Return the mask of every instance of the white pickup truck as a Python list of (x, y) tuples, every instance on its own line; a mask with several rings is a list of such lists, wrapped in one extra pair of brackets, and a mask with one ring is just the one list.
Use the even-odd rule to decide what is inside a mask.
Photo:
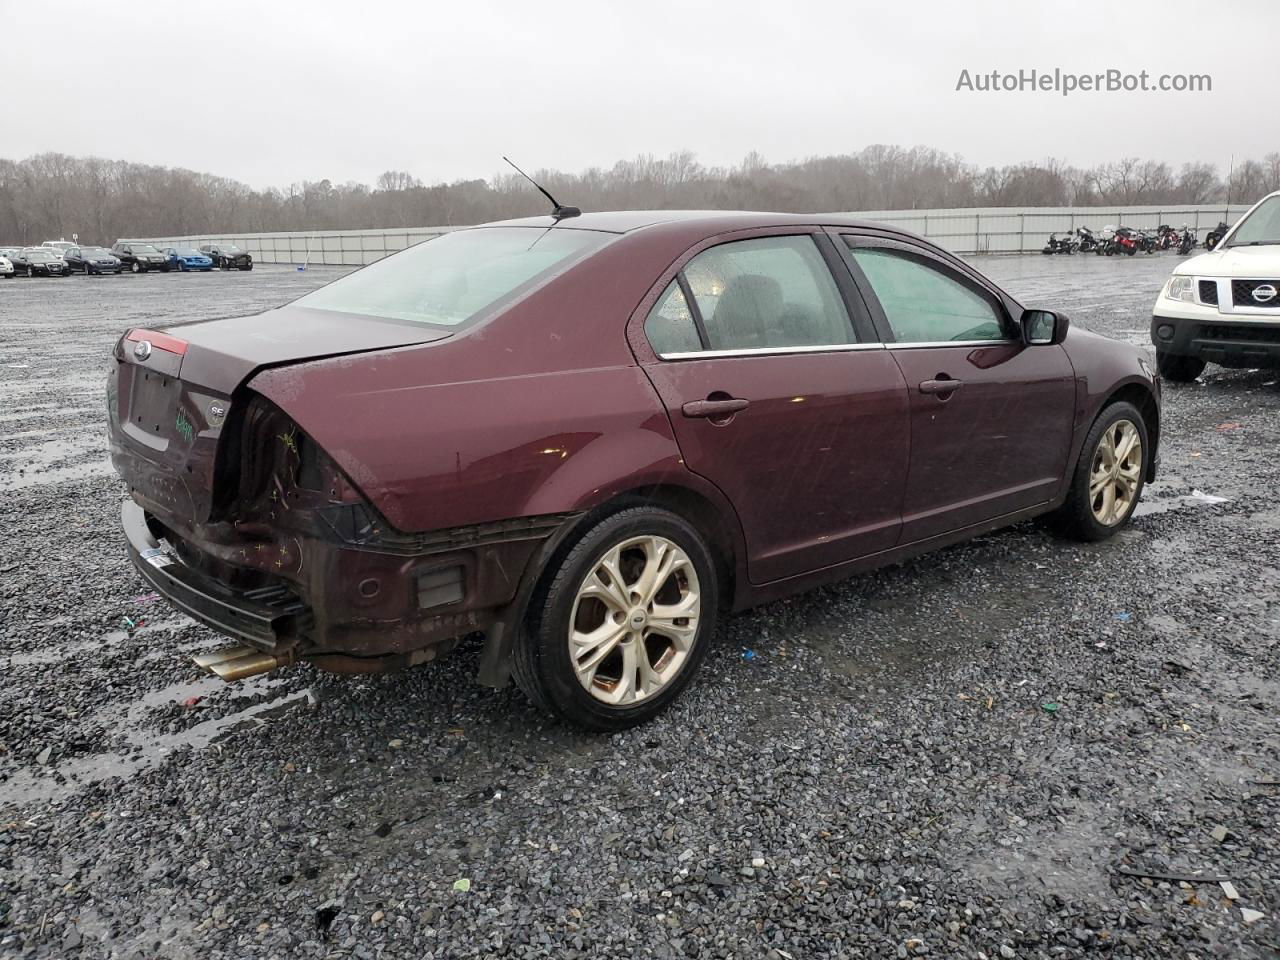
[(1227, 233), (1213, 250), (1179, 264), (1157, 298), (1153, 311), (1151, 332), (1161, 376), (1172, 381), (1188, 382), (1197, 378), (1209, 361), (1227, 367), (1248, 368), (1280, 366), (1280, 191), (1258, 201)]

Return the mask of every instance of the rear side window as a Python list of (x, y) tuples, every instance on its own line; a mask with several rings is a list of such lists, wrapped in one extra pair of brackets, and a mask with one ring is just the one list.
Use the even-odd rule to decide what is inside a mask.
[[(811, 235), (755, 238), (718, 245), (695, 256), (663, 293), (645, 321), (645, 332), (656, 354), (667, 357), (690, 352), (787, 349), (838, 346), (857, 342), (844, 302), (825, 261)], [(690, 303), (685, 290), (693, 295)]]
[(852, 326), (835, 282), (812, 237), (806, 235), (756, 238), (718, 245), (700, 253), (688, 263), (684, 273), (701, 316), (711, 351), (837, 345), (854, 342)]
[(672, 281), (650, 313), (645, 323), (645, 332), (656, 354), (665, 355), (699, 351), (703, 348), (692, 313), (678, 281)]
[(897, 343), (932, 343), (978, 341), (996, 341), (1006, 339), (1000, 312), (990, 299), (949, 273), (921, 258), (900, 251), (883, 248), (853, 247), (850, 253), (866, 277), (883, 310)]
[[(612, 238), (609, 234), (582, 229), (501, 227), (460, 230), (423, 242), (374, 263), (297, 300), (297, 305), (353, 314), (455, 327), (504, 301), (561, 267), (600, 248)], [(233, 252), (230, 246), (221, 248), (223, 254)]]

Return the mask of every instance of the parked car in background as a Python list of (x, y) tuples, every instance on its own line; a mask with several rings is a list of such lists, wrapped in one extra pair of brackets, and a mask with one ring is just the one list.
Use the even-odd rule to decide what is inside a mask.
[(165, 247), (163, 251), (172, 269), (182, 271), (211, 271), (214, 267), (213, 259), (192, 248)]
[(41, 276), (55, 276), (60, 277), (68, 275), (66, 264), (54, 251), (44, 247), (30, 247), (21, 249), (12, 260), (16, 272), (20, 275), (28, 277)]
[(7, 278), (12, 277), (15, 273), (15, 269), (11, 261), (7, 256), (0, 254), (0, 278)]
[(118, 242), (111, 248), (111, 253), (121, 261), (124, 267), (134, 273), (142, 273), (154, 270), (168, 272), (172, 269), (167, 257), (153, 245), (144, 243)]
[(209, 256), (219, 269), (253, 270), (253, 264), (252, 257), (236, 245), (228, 243), (212, 243), (200, 245), (199, 251)]
[(1169, 380), (1187, 382), (1195, 380), (1209, 362), (1232, 368), (1280, 367), (1280, 191), (1260, 200), (1212, 246), (1211, 251), (1181, 262), (1159, 294), (1153, 310), (1151, 333), (1161, 374)]
[(49, 249), (61, 258), (64, 257), (66, 251), (76, 246), (75, 243), (62, 240), (58, 241), (46, 241), (41, 244), (42, 247)]
[(242, 644), (197, 661), (230, 680), (304, 660), (335, 671), (383, 671), (438, 659), (474, 630), (486, 633), (481, 679), (501, 685), (511, 671), (532, 702), (586, 729), (622, 729), (652, 718), (677, 698), (707, 654), (721, 609), (741, 609), (948, 545), (1041, 514), (1068, 537), (1102, 541), (1126, 524), (1157, 464), (1161, 388), (1141, 349), (1072, 327), (1064, 314), (1024, 307), (967, 263), (928, 241), (890, 226), (834, 216), (656, 211), (537, 217), (454, 231), (392, 255), (266, 314), (130, 331), (117, 343), (107, 389), (112, 462), (130, 489), (121, 514), (128, 550), (139, 573), (172, 604)]
[(0, 247), (0, 256), (4, 256), (12, 261), (21, 251), (23, 248), (20, 246), (10, 246), (6, 247)]
[(123, 269), (122, 261), (105, 248), (85, 246), (73, 246), (64, 251), (63, 258), (70, 272), (79, 272), (86, 275), (111, 273), (120, 274)]

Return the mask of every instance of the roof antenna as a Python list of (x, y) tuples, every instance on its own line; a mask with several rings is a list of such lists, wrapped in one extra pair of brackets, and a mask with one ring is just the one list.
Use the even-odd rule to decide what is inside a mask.
[(503, 156), (504, 160), (526, 179), (552, 203), (554, 209), (551, 215), (556, 221), (581, 215), (581, 210), (577, 207), (561, 205), (548, 191), (541, 186), (507, 157)]

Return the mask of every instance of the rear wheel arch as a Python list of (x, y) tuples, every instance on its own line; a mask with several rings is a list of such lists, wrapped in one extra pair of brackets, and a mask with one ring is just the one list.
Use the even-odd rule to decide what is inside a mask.
[(652, 507), (669, 511), (689, 523), (706, 541), (715, 561), (720, 596), (725, 605), (732, 605), (738, 572), (737, 565), (743, 557), (743, 545), (736, 515), (726, 516), (726, 507), (690, 487), (671, 483), (663, 483), (634, 488), (618, 493), (588, 510), (574, 520), (571, 528), (563, 533), (537, 573), (539, 586), (551, 575), (568, 552), (586, 532), (611, 515), (637, 507)]

